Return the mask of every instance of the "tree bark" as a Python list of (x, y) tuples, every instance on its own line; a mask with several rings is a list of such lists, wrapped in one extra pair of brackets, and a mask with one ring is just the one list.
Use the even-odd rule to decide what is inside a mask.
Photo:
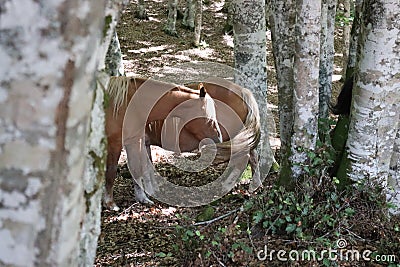
[(110, 76), (117, 76), (123, 74), (123, 70), (121, 54), (119, 43), (115, 29), (119, 15), (119, 10), (121, 10), (125, 0), (118, 1), (108, 1), (105, 12), (105, 18), (103, 30), (103, 37), (96, 55), (98, 62), (96, 77), (96, 85), (92, 107), (90, 115), (89, 132), (86, 147), (86, 161), (85, 170), (83, 178), (84, 196), (84, 201), (86, 205), (80, 236), (80, 252), (78, 266), (92, 266), (95, 259), (98, 237), (100, 233), (101, 213), (101, 202), (104, 189), (105, 165), (106, 154), (105, 123), (104, 104), (105, 92)]
[(232, 4), (232, 0), (225, 0), (224, 5), (222, 9), (223, 12), (226, 13), (227, 18), (226, 19), (224, 27), (224, 32), (227, 33), (232, 33), (233, 27), (233, 15)]
[(114, 28), (114, 33), (109, 46), (105, 59), (105, 71), (111, 76), (124, 76), (124, 67), (122, 61), (122, 55), (119, 41), (117, 33)]
[(177, 8), (178, 0), (168, 0), (168, 14), (167, 23), (164, 28), (164, 32), (165, 32), (170, 35), (175, 36), (177, 36), (176, 26), (177, 12)]
[(305, 0), (297, 0), (296, 5), (297, 14), (295, 52), (294, 63), (294, 80), (296, 81), (294, 85), (294, 113), (293, 134), (291, 137), (291, 154), (290, 158), (291, 168), (291, 173), (290, 177), (297, 179), (303, 174), (303, 169), (301, 165), (308, 160), (307, 151), (313, 151), (315, 148), (318, 129), (318, 120), (319, 86), (318, 82), (319, 72), (320, 46), (320, 36), (321, 26), (320, 22), (321, 12), (321, 1)]
[(139, 19), (141, 19), (148, 20), (149, 18), (146, 11), (145, 2), (144, 0), (138, 0), (138, 4), (137, 8), (135, 12), (135, 17)]
[(345, 81), (351, 77), (352, 77), (358, 58), (357, 60), (358, 41), (361, 23), (362, 13), (362, 8), (363, 0), (355, 0), (355, 6), (354, 11), (355, 11), (354, 15), (354, 19), (352, 25), (350, 36), (350, 41), (349, 45), (348, 58), (344, 81)]
[(350, 21), (351, 15), (351, 6), (354, 5), (353, 1), (348, 0), (344, 0), (343, 3), (344, 10), (343, 11), (344, 22), (343, 29), (343, 40), (342, 55), (343, 53), (342, 68), (343, 78), (347, 77), (346, 76), (346, 71), (349, 58), (350, 38), (350, 36), (352, 25)]
[(196, 6), (195, 4), (196, 9), (194, 30), (194, 34), (193, 45), (196, 47), (200, 46), (201, 37), (202, 21), (202, 0), (196, 0)]
[(267, 175), (273, 162), (273, 155), (269, 145), (267, 122), (267, 106), (266, 95), (267, 85), (266, 62), (265, 5), (264, 0), (242, 1), (244, 0), (232, 0), (232, 4), (234, 17), (233, 21), (234, 37), (235, 73), (235, 82), (240, 85), (251, 90), (258, 104), (260, 113), (261, 133), (261, 139), (258, 150), (261, 180), (263, 180)]
[(399, 128), (400, 104), (399, 76), (400, 62), (398, 58), (400, 51), (400, 24), (399, 15), (400, 5), (398, 1), (392, 0), (377, 2), (364, 0), (363, 11), (363, 16), (359, 40), (360, 54), (358, 65), (359, 72), (357, 73), (353, 90), (353, 106), (349, 128), (349, 136), (347, 141), (349, 162), (348, 175), (353, 181), (358, 181), (371, 186), (379, 185), (386, 189), (387, 186), (391, 159), (393, 154), (396, 137)]
[(186, 6), (182, 23), (183, 25), (191, 30), (194, 30), (195, 26), (195, 19), (197, 0), (186, 0)]
[(397, 132), (396, 138), (395, 140), (393, 152), (391, 157), (388, 183), (387, 198), (388, 202), (392, 203), (396, 207), (389, 208), (389, 212), (396, 215), (400, 214), (400, 126)]
[(79, 1), (59, 1), (51, 0), (43, 1), (27, 0), (23, 2), (11, 0), (0, 5), (0, 52), (3, 63), (0, 67), (0, 224), (0, 265), (11, 266), (78, 266), (79, 243), (81, 227), (87, 207), (84, 200), (84, 187), (82, 182), (85, 160), (82, 156), (87, 140), (89, 115), (95, 90), (93, 86), (94, 76), (97, 66), (97, 57), (104, 19), (104, 1), (85, 0)]
[[(319, 79), (319, 119), (322, 119), (320, 123), (325, 123), (329, 115), (329, 107), (331, 95), (332, 80), (333, 70), (333, 61), (335, 52), (334, 49), (334, 34), (335, 26), (336, 4), (336, 0), (322, 0), (321, 15), (321, 35), (320, 56)], [(328, 133), (320, 133), (321, 137)], [(324, 129), (327, 127), (321, 127)]]
[(295, 0), (272, 0), (271, 6), (272, 8), (270, 23), (271, 21), (271, 27), (273, 50), (277, 80), (279, 106), (280, 132), (281, 147), (280, 150), (280, 162), (281, 170), (278, 182), (280, 185), (291, 184), (292, 180), (288, 171), (290, 168), (289, 162), (290, 150), (290, 140), (293, 129), (293, 96), (294, 82), (293, 65), (295, 49), (295, 40), (294, 27), (296, 19), (295, 4)]

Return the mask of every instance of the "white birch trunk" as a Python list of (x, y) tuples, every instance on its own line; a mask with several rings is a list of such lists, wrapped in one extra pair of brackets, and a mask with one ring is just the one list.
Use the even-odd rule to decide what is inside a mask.
[(343, 33), (343, 43), (342, 52), (343, 56), (342, 63), (342, 71), (343, 75), (342, 75), (345, 79), (346, 75), (346, 72), (349, 54), (350, 42), (350, 34), (352, 25), (350, 22), (351, 11), (351, 7), (352, 3), (354, 5), (353, 1), (349, 0), (344, 0), (343, 3), (344, 8), (343, 15), (345, 22), (344, 20)]
[(334, 32), (335, 26), (336, 4), (336, 0), (322, 0), (321, 13), (321, 38), (320, 50), (319, 85), (319, 119), (327, 119), (329, 115), (329, 106), (331, 95), (332, 80), (333, 70), (333, 61), (335, 52), (334, 49)]
[(170, 35), (175, 36), (177, 36), (176, 26), (177, 12), (177, 8), (178, 0), (168, 0), (168, 15), (167, 22), (164, 28), (164, 32), (165, 32)]
[(264, 0), (245, 1), (241, 0), (232, 0), (232, 4), (234, 17), (233, 21), (234, 32), (235, 76), (235, 82), (242, 86), (251, 90), (259, 106), (261, 129), (261, 138), (258, 151), (259, 156), (260, 172), (261, 180), (263, 180), (267, 175), (273, 162), (273, 155), (269, 143), (267, 123), (267, 101), (266, 96), (267, 84), (266, 61), (266, 39), (265, 16), (265, 4)]
[(82, 229), (80, 235), (80, 243), (79, 266), (91, 266), (95, 260), (98, 237), (100, 233), (101, 213), (101, 202), (104, 189), (105, 166), (106, 152), (105, 134), (104, 91), (107, 86), (110, 75), (119, 75), (123, 70), (121, 67), (121, 56), (119, 48), (119, 44), (115, 30), (118, 18), (119, 11), (122, 7), (124, 0), (118, 1), (108, 1), (105, 12), (105, 23), (103, 29), (103, 36), (97, 54), (98, 63), (96, 77), (96, 87), (90, 116), (89, 133), (86, 148), (86, 163), (83, 181), (84, 193), (84, 201), (86, 205), (85, 212), (85, 216), (82, 222)]
[(224, 31), (225, 33), (229, 33), (232, 32), (233, 28), (233, 15), (232, 4), (232, 0), (225, 0), (224, 5), (222, 9), (223, 12), (226, 13), (227, 18), (226, 19), (224, 27)]
[(200, 46), (201, 37), (202, 23), (202, 0), (195, 0), (196, 3), (195, 8), (196, 8), (195, 17), (194, 34), (193, 45), (196, 47)]
[(122, 60), (122, 55), (119, 41), (117, 33), (115, 29), (114, 28), (114, 33), (109, 46), (106, 57), (105, 58), (105, 71), (111, 76), (124, 76), (125, 74), (124, 68)]
[(2, 61), (0, 68), (0, 238), (0, 266), (78, 266), (79, 243), (81, 226), (86, 208), (82, 180), (85, 162), (84, 152), (87, 140), (89, 115), (93, 98), (93, 85), (94, 73), (98, 65), (96, 53), (99, 47), (104, 19), (104, 1), (87, 0), (66, 2), (53, 0), (40, 1), (30, 0), (12, 0), (1, 3), (0, 26), (0, 57)]
[(400, 213), (400, 157), (400, 127), (398, 128), (396, 137), (390, 164), (387, 195), (387, 200), (392, 203), (395, 207), (389, 209), (389, 213), (399, 215)]
[(294, 64), (294, 78), (295, 82), (294, 93), (294, 115), (293, 134), (291, 140), (291, 167), (292, 177), (296, 179), (302, 175), (303, 170), (300, 165), (307, 161), (308, 157), (306, 151), (313, 151), (315, 148), (318, 129), (318, 117), (319, 89), (318, 79), (319, 75), (320, 43), (320, 36), (321, 26), (320, 22), (321, 10), (321, 1), (309, 0), (297, 0), (296, 46)]
[(139, 19), (143, 19), (147, 20), (149, 19), (146, 11), (145, 2), (144, 0), (138, 0), (138, 3), (137, 8), (135, 12), (135, 17)]
[(348, 174), (352, 180), (364, 182), (368, 185), (380, 185), (386, 188), (388, 181), (390, 162), (394, 149), (395, 138), (399, 127), (399, 119), (400, 87), (399, 78), (400, 62), (398, 58), (400, 51), (400, 22), (399, 18), (400, 4), (398, 0), (390, 0), (383, 2), (364, 1), (363, 10), (363, 21), (359, 37), (360, 56), (358, 64), (359, 70), (353, 90), (353, 106), (347, 144), (350, 163)]
[(196, 1), (198, 0), (186, 0), (186, 6), (182, 23), (184, 26), (192, 30), (194, 30), (195, 26), (195, 22), (196, 6)]
[(277, 79), (279, 105), (280, 133), (281, 146), (280, 151), (280, 163), (281, 169), (279, 181), (280, 185), (290, 184), (291, 182), (289, 170), (290, 140), (293, 128), (293, 92), (294, 84), (293, 65), (295, 49), (295, 42), (294, 27), (296, 18), (295, 5), (295, 0), (272, 0), (271, 6), (272, 8), (270, 23), (271, 21), (271, 27), (273, 50)]
[(363, 0), (355, 0), (355, 7), (354, 9), (355, 13), (350, 35), (350, 39), (347, 65), (345, 75), (346, 75), (344, 80), (348, 79), (353, 75), (354, 71), (357, 61), (357, 57), (358, 41), (360, 28), (361, 24), (362, 10), (362, 6)]

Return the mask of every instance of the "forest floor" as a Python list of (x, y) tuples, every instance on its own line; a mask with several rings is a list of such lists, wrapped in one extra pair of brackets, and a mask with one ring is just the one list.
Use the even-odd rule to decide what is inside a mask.
[[(304, 229), (305, 236), (290, 234), (289, 228), (282, 230), (272, 228), (274, 223), (285, 217), (284, 212), (290, 210), (286, 200), (278, 193), (272, 195), (268, 193), (277, 176), (274, 172), (266, 178), (261, 189), (250, 195), (248, 180), (244, 180), (229, 193), (220, 199), (208, 205), (194, 208), (179, 208), (155, 201), (154, 206), (146, 206), (136, 203), (130, 174), (126, 166), (126, 160), (122, 157), (114, 189), (115, 202), (121, 208), (120, 212), (103, 210), (102, 215), (101, 234), (99, 238), (95, 266), (279, 266), (388, 266), (389, 261), (375, 262), (337, 259), (343, 249), (372, 252), (387, 256), (394, 255), (400, 260), (400, 220), (386, 220), (378, 214), (377, 207), (364, 200), (340, 198), (331, 200), (338, 207), (337, 211), (344, 207), (349, 216), (340, 218), (334, 214), (328, 214), (324, 217), (327, 221), (327, 228), (318, 228), (319, 221), (308, 229)], [(179, 37), (173, 37), (163, 33), (163, 27), (166, 21), (167, 11), (165, 0), (145, 1), (149, 20), (140, 20), (134, 17), (136, 1), (130, 3), (123, 12), (117, 29), (123, 55), (126, 76), (159, 77), (163, 80), (184, 83), (215, 75), (225, 78), (231, 78), (233, 63), (233, 43), (232, 36), (223, 32), (226, 14), (221, 11), (224, 2), (212, 1), (205, 5), (203, 13), (202, 46), (195, 49), (191, 43), (193, 33), (181, 25), (181, 20), (176, 21)], [(170, 163), (174, 155), (152, 146), (153, 158), (158, 172), (171, 181), (181, 185), (191, 186), (206, 183), (222, 173), (225, 166), (221, 165), (211, 167), (199, 173), (189, 173), (179, 170)], [(278, 123), (277, 107), (278, 102), (271, 43), (268, 40), (268, 104), (276, 124)], [(289, 256), (296, 258), (295, 251), (332, 249), (338, 244), (337, 239), (345, 243), (346, 247), (336, 248), (336, 259), (331, 258), (297, 261), (291, 261)], [(259, 220), (261, 206), (266, 206), (272, 200), (267, 197), (276, 197), (286, 204), (285, 209), (278, 203), (281, 213), (269, 226), (266, 214)], [(332, 94), (336, 96), (340, 88), (340, 68), (336, 67)], [(339, 27), (336, 40), (336, 50), (340, 51), (341, 40)], [(340, 52), (335, 58), (335, 65), (340, 66)], [(277, 158), (280, 145), (275, 142), (274, 147)], [(303, 222), (296, 221), (295, 229), (300, 229)], [(278, 255), (278, 250), (285, 251), (285, 255)], [(340, 220), (347, 220), (345, 224)], [(340, 203), (343, 199), (346, 204)]]

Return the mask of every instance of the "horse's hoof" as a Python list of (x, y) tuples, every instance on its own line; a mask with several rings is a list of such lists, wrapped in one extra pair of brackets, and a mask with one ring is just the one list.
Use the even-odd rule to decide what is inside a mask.
[(116, 205), (114, 204), (110, 209), (110, 210), (115, 211), (116, 211), (116, 212), (120, 210), (120, 208)]
[(110, 203), (106, 203), (104, 206), (107, 210), (114, 211), (118, 211), (121, 209), (113, 202), (108, 202)]
[(148, 206), (154, 205), (154, 202), (148, 198), (146, 197), (142, 197), (144, 198), (136, 198), (137, 202), (138, 202), (144, 205), (150, 205)]

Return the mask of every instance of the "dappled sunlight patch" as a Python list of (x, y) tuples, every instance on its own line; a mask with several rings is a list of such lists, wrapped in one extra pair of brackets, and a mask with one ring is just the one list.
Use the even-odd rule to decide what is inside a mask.
[(172, 207), (167, 207), (169, 208), (161, 209), (161, 213), (164, 215), (169, 216), (174, 215), (177, 210), (176, 208)]
[(169, 55), (162, 55), (163, 59), (167, 60), (170, 59), (174, 59), (180, 62), (185, 61), (191, 61), (191, 60), (190, 56), (182, 54), (177, 54), (173, 55), (167, 54)]
[(130, 53), (139, 54), (146, 53), (157, 52), (166, 50), (171, 47), (173, 47), (170, 45), (160, 45), (158, 46), (154, 46), (146, 48), (135, 49), (131, 49), (127, 51)]
[(223, 43), (229, 47), (234, 48), (234, 45), (233, 36), (228, 34), (224, 34), (223, 39)]
[(215, 12), (221, 11), (224, 6), (225, 2), (226, 1), (212, 1), (210, 4), (209, 9)]
[(187, 54), (193, 56), (197, 56), (203, 59), (209, 60), (217, 58), (215, 56), (215, 50), (209, 47), (205, 47), (207, 48), (194, 48), (183, 51), (183, 54)]
[(149, 20), (150, 22), (154, 22), (161, 23), (161, 20), (158, 19), (152, 16), (150, 16), (152, 14), (147, 14), (149, 15)]

